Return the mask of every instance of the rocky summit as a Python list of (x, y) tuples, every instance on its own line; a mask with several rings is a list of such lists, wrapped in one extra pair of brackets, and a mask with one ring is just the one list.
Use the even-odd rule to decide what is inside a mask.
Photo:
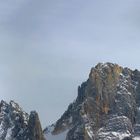
[(6, 103), (6, 102), (2, 100), (0, 103), (0, 140), (44, 140), (43, 133), (38, 116), (38, 114), (34, 111), (33, 110), (29, 116), (26, 112), (25, 113), (22, 109), (18, 104), (13, 101), (10, 101), (10, 103)]
[(140, 140), (140, 71), (136, 70), (132, 70), (128, 68), (124, 68), (116, 64), (108, 63), (100, 63), (91, 69), (88, 80), (81, 84), (78, 88), (78, 95), (75, 101), (68, 106), (68, 108), (57, 122), (48, 127), (44, 130), (44, 134), (47, 140)]

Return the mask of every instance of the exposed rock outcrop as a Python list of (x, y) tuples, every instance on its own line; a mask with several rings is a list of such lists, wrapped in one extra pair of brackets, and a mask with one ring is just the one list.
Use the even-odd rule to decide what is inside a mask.
[[(128, 68), (124, 68), (116, 64), (108, 63), (98, 63), (95, 67), (91, 69), (88, 80), (81, 85), (78, 89), (78, 95), (76, 99), (73, 103), (69, 105), (68, 109), (66, 111), (53, 127), (54, 127), (51, 132), (54, 137), (65, 132), (67, 132), (66, 136), (62, 140), (130, 140), (136, 137), (140, 137), (140, 118), (139, 120), (140, 114), (140, 72), (137, 70), (132, 70)], [(48, 135), (47, 127), (44, 131), (45, 134)]]
[(28, 128), (28, 139), (31, 140), (44, 140), (43, 132), (42, 129), (39, 118), (37, 112), (33, 111), (32, 111), (29, 117)]

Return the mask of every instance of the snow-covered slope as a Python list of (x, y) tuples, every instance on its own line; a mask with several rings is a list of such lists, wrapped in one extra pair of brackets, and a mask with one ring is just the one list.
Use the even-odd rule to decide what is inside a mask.
[(6, 101), (1, 101), (0, 104), (0, 140), (43, 140), (43, 133), (41, 137), (41, 134), (42, 132), (38, 117), (37, 113), (34, 111), (29, 115), (25, 112), (22, 109), (18, 104), (13, 101), (11, 101), (8, 103), (4, 102)]
[(14, 102), (15, 101), (10, 101), (10, 102), (8, 105), (5, 101), (1, 101), (0, 106), (0, 139), (3, 140), (11, 140), (11, 138), (12, 138), (16, 135), (20, 135), (20, 133), (22, 133), (26, 128), (29, 117), (29, 115), (22, 110), (19, 106), (19, 105)]
[(138, 136), (134, 137), (134, 140), (140, 140), (140, 137), (136, 137)]

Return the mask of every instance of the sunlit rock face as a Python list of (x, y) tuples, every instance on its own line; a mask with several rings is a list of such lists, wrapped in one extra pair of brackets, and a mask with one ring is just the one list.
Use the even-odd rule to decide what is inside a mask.
[(36, 112), (31, 112), (31, 114), (29, 115), (25, 112), (22, 109), (18, 104), (13, 101), (10, 101), (10, 103), (6, 103), (5, 101), (1, 101), (0, 104), (0, 140), (44, 140), (43, 135), (42, 129), (40, 123), (38, 116)]
[(44, 130), (44, 134), (50, 136), (47, 140), (55, 140), (56, 137), (64, 133), (65, 133), (64, 137), (60, 140), (130, 140), (136, 138), (140, 136), (140, 76), (140, 72), (137, 70), (132, 70), (128, 68), (124, 68), (116, 64), (108, 63), (100, 63), (91, 69), (88, 80), (80, 85), (78, 88), (78, 95), (75, 101), (70, 104), (68, 108), (58, 121), (50, 127)]

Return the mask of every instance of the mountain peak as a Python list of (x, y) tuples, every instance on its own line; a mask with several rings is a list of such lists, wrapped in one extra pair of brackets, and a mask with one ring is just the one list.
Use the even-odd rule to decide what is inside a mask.
[(104, 74), (109, 74), (113, 72), (113, 73), (120, 74), (122, 72), (123, 68), (117, 64), (115, 64), (107, 62), (108, 63), (99, 63), (94, 67), (92, 68), (90, 72), (90, 76), (92, 76), (92, 73), (94, 75), (96, 73), (100, 74), (101, 77), (103, 73)]
[(99, 68), (112, 67), (116, 66), (114, 65), (119, 65), (117, 64), (108, 62), (102, 63), (100, 62), (94, 67), (98, 69)]
[[(40, 123), (39, 118), (36, 112), (32, 113), (31, 113), (30, 117), (26, 112), (25, 113), (22, 109), (17, 103), (12, 100), (8, 103), (2, 100), (0, 104), (0, 140), (28, 140), (26, 139), (33, 140), (44, 140), (42, 130)], [(29, 133), (31, 129), (30, 125), (32, 121), (34, 122), (34, 120), (37, 120), (36, 123), (33, 123), (32, 126), (32, 132), (39, 132), (39, 134), (37, 133), (30, 133), (30, 136)], [(32, 117), (33, 115), (34, 117), (34, 118)], [(39, 137), (40, 139), (37, 138)], [(38, 119), (35, 119), (36, 118)], [(33, 131), (34, 130), (36, 131)]]
[[(138, 108), (140, 107), (140, 72), (137, 70), (134, 71), (128, 68), (124, 68), (116, 64), (111, 63), (107, 62), (108, 63), (99, 63), (91, 69), (88, 80), (81, 84), (78, 89), (78, 95), (75, 101), (69, 105), (68, 109), (65, 112), (53, 127), (52, 132), (52, 136), (58, 135), (65, 134), (64, 138), (60, 140), (64, 140), (104, 140), (108, 139), (121, 140), (127, 139), (131, 140), (133, 136), (134, 137), (140, 132), (140, 128), (137, 126), (140, 126), (139, 115), (140, 117), (140, 112)], [(135, 132), (137, 127), (139, 131)]]
[(29, 130), (28, 133), (28, 139), (31, 140), (45, 140), (43, 134), (42, 128), (39, 120), (38, 113), (35, 111), (31, 111), (29, 118), (28, 129)]

